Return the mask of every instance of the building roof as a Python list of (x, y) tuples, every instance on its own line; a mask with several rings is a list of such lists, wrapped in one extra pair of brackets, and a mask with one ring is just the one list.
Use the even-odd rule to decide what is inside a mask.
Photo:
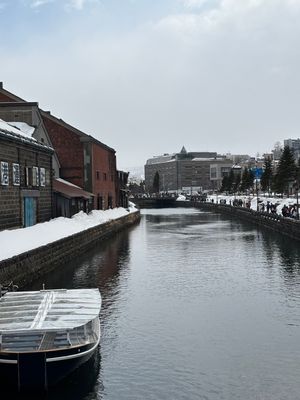
[(80, 198), (89, 199), (95, 196), (91, 193), (83, 190), (82, 188), (60, 178), (57, 179), (53, 179), (53, 191), (59, 193), (61, 193), (64, 197), (71, 198)]
[[(99, 145), (103, 148), (112, 152), (116, 153), (115, 149), (112, 148), (107, 145), (96, 139), (92, 136), (85, 133), (67, 123), (61, 119), (54, 116), (49, 111), (45, 111), (39, 108), (40, 112), (43, 117), (49, 118), (70, 130), (81, 137), (85, 141), (89, 141)], [(19, 106), (38, 106), (38, 102), (27, 102), (19, 97), (16, 96), (3, 88), (3, 82), (0, 82), (0, 91), (13, 101), (0, 102), (4, 106), (13, 106), (9, 103), (14, 103)]]
[(44, 144), (39, 142), (34, 138), (31, 136), (30, 132), (32, 132), (32, 127), (25, 123), (20, 123), (16, 125), (15, 123), (8, 123), (0, 119), (0, 132), (1, 136), (4, 136), (8, 138), (20, 141), (24, 143), (39, 147), (44, 149), (45, 150), (53, 151), (54, 150), (50, 147)]
[(71, 125), (66, 122), (60, 118), (58, 118), (52, 115), (49, 111), (45, 111), (40, 109), (41, 113), (44, 118), (47, 118), (70, 130), (76, 134), (81, 137), (82, 141), (89, 141), (101, 146), (101, 147), (114, 153), (116, 152), (114, 149), (108, 146), (100, 141), (96, 139), (92, 136), (85, 133)]

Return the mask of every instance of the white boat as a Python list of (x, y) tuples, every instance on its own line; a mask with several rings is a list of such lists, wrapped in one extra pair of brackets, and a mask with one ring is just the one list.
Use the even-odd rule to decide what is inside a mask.
[(57, 290), (49, 290), (18, 292), (8, 292), (0, 298), (0, 382), (12, 385), (20, 391), (24, 389), (46, 389), (56, 383), (81, 364), (89, 359), (98, 346), (100, 339), (100, 323), (99, 316), (101, 305), (101, 297), (98, 289), (61, 289)]

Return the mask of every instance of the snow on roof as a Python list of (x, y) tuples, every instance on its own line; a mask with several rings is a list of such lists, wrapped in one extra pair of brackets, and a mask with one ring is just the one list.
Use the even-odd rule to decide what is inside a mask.
[[(0, 130), (20, 136), (24, 137), (33, 141), (37, 142), (36, 139), (32, 138), (30, 133), (28, 133), (30, 128), (35, 129), (24, 123), (14, 123), (16, 122), (10, 123), (6, 122), (1, 119), (0, 120)], [(23, 129), (20, 128), (22, 127)]]
[(21, 132), (26, 134), (27, 135), (31, 137), (35, 130), (35, 128), (31, 126), (24, 122), (6, 122), (13, 127), (15, 127), (21, 131)]
[(197, 158), (193, 158), (192, 161), (216, 161), (217, 159), (217, 161), (220, 159), (212, 158), (205, 158), (195, 157)]
[(56, 178), (56, 180), (60, 182), (71, 186), (74, 187), (82, 189), (82, 188), (79, 187), (79, 186), (72, 184), (72, 183), (61, 178)]
[(38, 141), (34, 138), (31, 136), (30, 132), (34, 132), (34, 128), (27, 124), (22, 122), (14, 122), (10, 123), (3, 121), (5, 120), (0, 119), (0, 133), (5, 135), (5, 136), (9, 137), (30, 143), (33, 145), (39, 146), (41, 148), (53, 151), (53, 148), (45, 144)]

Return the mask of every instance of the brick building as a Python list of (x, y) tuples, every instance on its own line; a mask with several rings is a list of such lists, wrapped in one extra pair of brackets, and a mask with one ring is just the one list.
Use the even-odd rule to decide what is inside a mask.
[(86, 134), (52, 115), (48, 112), (41, 111), (43, 121), (60, 164), (60, 177), (82, 188), (86, 191), (94, 194), (94, 209), (104, 209), (116, 207), (117, 203), (116, 198), (116, 185), (117, 175), (115, 150), (109, 147), (91, 136)]
[(91, 208), (100, 209), (105, 209), (118, 206), (124, 201), (124, 193), (119, 193), (123, 186), (123, 182), (117, 182), (120, 176), (123, 180), (123, 175), (118, 174), (116, 167), (116, 159), (115, 150), (89, 135), (79, 130), (48, 112), (39, 109), (37, 103), (29, 103), (11, 93), (3, 88), (3, 84), (0, 81), (0, 113), (6, 121), (20, 121), (24, 115), (21, 111), (32, 107), (37, 107), (38, 113), (34, 108), (33, 116), (30, 122), (37, 128), (35, 134), (37, 139), (44, 142), (54, 148), (55, 152), (53, 159), (54, 174), (57, 179), (59, 177), (81, 188), (85, 191), (93, 195), (93, 203)]
[(46, 145), (38, 142), (23, 131), (8, 124), (0, 119), (0, 230), (14, 228), (30, 226), (36, 223), (46, 221), (50, 219), (52, 214), (52, 181), (51, 177), (52, 165), (52, 158), (53, 150)]

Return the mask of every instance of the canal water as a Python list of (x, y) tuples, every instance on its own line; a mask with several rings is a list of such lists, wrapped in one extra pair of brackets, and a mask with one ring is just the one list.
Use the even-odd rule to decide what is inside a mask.
[(82, 400), (102, 399), (113, 400), (192, 400), (196, 399), (211, 400), (295, 400), (300, 399), (300, 251), (297, 242), (241, 222), (234, 221), (224, 216), (192, 209), (143, 209), (140, 224), (108, 241), (36, 282), (30, 289), (39, 289), (44, 282), (47, 288), (72, 288), (99, 287), (103, 300), (101, 316), (102, 338), (96, 356), (48, 394), (47, 399)]

